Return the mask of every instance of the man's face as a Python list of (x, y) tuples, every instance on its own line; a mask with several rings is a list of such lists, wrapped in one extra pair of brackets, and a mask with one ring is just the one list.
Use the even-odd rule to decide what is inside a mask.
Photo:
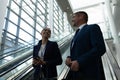
[(73, 26), (77, 26), (79, 18), (78, 15), (74, 14), (73, 13), (72, 22)]
[(77, 15), (78, 14), (73, 14), (72, 21), (72, 23), (74, 27), (78, 27), (81, 22), (81, 21), (83, 18), (81, 14)]
[(49, 38), (51, 35), (51, 30), (48, 28), (44, 28), (46, 29), (43, 29), (41, 33), (42, 37)]

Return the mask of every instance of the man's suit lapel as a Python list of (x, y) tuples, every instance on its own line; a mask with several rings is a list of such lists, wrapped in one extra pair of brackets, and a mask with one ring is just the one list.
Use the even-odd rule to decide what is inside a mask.
[[(84, 33), (84, 30), (87, 25), (87, 23), (81, 30), (79, 30), (78, 34), (77, 34), (75, 38), (74, 36), (74, 44), (70, 46), (72, 47), (70, 48), (73, 48), (75, 43), (76, 43), (77, 38), (80, 37), (81, 34)], [(72, 39), (72, 41), (73, 41), (73, 40)]]
[(84, 27), (83, 25), (83, 28), (79, 30), (79, 31), (75, 38), (75, 43), (77, 39), (79, 37), (80, 37), (81, 34), (84, 33), (84, 30), (87, 25), (87, 23)]

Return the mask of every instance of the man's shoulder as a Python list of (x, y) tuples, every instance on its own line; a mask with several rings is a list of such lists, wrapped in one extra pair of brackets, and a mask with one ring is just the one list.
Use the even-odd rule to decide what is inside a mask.
[(89, 23), (88, 28), (93, 29), (91, 28), (96, 29), (97, 29), (101, 27), (97, 24), (90, 24)]
[(100, 26), (97, 24), (91, 24), (87, 25), (92, 27), (93, 26)]

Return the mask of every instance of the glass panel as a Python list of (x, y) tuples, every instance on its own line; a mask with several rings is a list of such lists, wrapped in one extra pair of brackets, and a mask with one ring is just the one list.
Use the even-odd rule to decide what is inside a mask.
[(41, 18), (37, 17), (37, 22), (40, 23), (41, 26), (43, 27), (45, 23), (42, 21), (46, 19), (45, 18), (44, 16), (40, 16), (40, 17)]
[(55, 25), (56, 24), (58, 24), (58, 19), (54, 18)]
[(37, 16), (42, 16), (43, 14), (41, 11), (37, 10)]
[[(11, 41), (14, 40), (16, 37), (14, 35), (7, 33), (7, 39), (5, 39)], [(9, 38), (8, 39), (8, 37), (9, 37)]]
[(58, 15), (54, 14), (54, 18), (58, 19)]
[(37, 32), (36, 33), (36, 37), (38, 40), (42, 39), (41, 34)]
[[(33, 10), (35, 9), (31, 9), (35, 7), (30, 5), (32, 3), (28, 2), (28, 3), (23, 2), (23, 4), (22, 8), (32, 17), (34, 16), (34, 11)], [(30, 0), (26, 0), (28, 1)], [(30, 6), (27, 6), (28, 5)]]
[[(25, 41), (30, 43), (31, 42), (33, 41), (33, 37), (31, 36), (27, 33), (20, 29), (19, 37)], [(28, 29), (28, 31), (29, 31), (29, 30)]]
[(18, 16), (16, 15), (12, 12), (10, 12), (10, 17), (8, 18), (16, 24), (18, 23)]
[(36, 0), (29, 0), (35, 4)]
[(12, 0), (14, 1), (18, 4), (20, 4), (21, 0)]
[(58, 34), (58, 29), (57, 31), (54, 27), (54, 33), (57, 34)]
[(39, 3), (38, 7), (44, 14), (45, 12), (45, 10)]
[[(45, 5), (43, 1), (39, 1), (38, 3), (40, 4), (38, 4), (38, 7), (39, 5), (42, 5), (43, 8), (45, 8)], [(38, 8), (39, 8), (39, 7)]]
[[(8, 32), (13, 33), (11, 34), (16, 35), (17, 28), (18, 27), (10, 22), (7, 24), (9, 25), (8, 28)], [(13, 37), (12, 36), (12, 38), (13, 38)]]
[(42, 28), (37, 22), (36, 27), (36, 31), (37, 29), (40, 33), (42, 30)]
[(31, 27), (34, 23), (33, 19), (29, 16), (28, 15), (28, 14), (23, 11), (22, 10), (22, 15), (21, 16), (24, 20), (30, 24), (31, 24)]
[(50, 23), (48, 19), (47, 21), (47, 24), (50, 28), (49, 23)]
[(15, 13), (19, 14), (19, 8), (17, 4), (15, 4), (12, 0), (11, 8)]
[(21, 16), (23, 19), (29, 18), (28, 14), (26, 12), (22, 11)]
[(54, 26), (57, 30), (58, 28), (58, 24), (54, 23)]
[(26, 31), (31, 34), (33, 34), (33, 28), (22, 20), (21, 23), (20, 27)]

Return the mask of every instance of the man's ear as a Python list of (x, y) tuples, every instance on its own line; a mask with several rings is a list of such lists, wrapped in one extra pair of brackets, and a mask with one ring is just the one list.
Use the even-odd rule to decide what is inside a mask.
[(84, 17), (83, 16), (81, 13), (79, 16), (80, 19)]
[(80, 15), (79, 18), (81, 20), (85, 19), (84, 18), (84, 15)]

